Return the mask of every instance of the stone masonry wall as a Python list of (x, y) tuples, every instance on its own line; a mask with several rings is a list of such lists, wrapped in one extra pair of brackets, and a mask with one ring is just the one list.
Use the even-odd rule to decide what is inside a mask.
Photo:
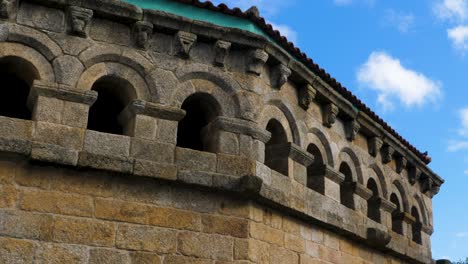
[[(112, 0), (0, 0), (0, 78), (16, 80), (15, 86), (0, 79), (0, 201), (0, 263), (370, 263), (431, 263), (432, 199), (443, 182), (408, 146), (366, 114), (360, 111), (328, 84), (276, 44), (259, 35), (193, 20)], [(31, 113), (27, 118), (5, 110), (5, 105), (14, 109), (20, 105)], [(91, 125), (113, 121), (117, 129), (102, 131)], [(181, 141), (186, 137), (202, 147), (188, 147)], [(26, 87), (26, 95), (18, 99), (14, 92)], [(109, 110), (118, 103), (123, 104), (116, 114)], [(201, 127), (190, 126), (190, 121), (200, 122)], [(95, 122), (101, 112), (109, 115)]]

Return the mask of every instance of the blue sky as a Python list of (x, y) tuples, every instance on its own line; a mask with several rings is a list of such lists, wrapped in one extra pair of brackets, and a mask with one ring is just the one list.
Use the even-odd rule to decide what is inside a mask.
[(396, 0), (392, 1), (374, 0), (219, 0), (214, 3), (226, 2), (231, 7), (238, 6), (244, 10), (252, 5), (257, 5), (263, 16), (298, 45), (305, 52), (374, 110), (401, 134), (422, 151), (428, 151), (433, 160), (429, 166), (446, 180), (440, 192), (433, 200), (435, 231), (432, 237), (433, 257), (455, 260), (468, 257), (468, 83), (468, 0)]

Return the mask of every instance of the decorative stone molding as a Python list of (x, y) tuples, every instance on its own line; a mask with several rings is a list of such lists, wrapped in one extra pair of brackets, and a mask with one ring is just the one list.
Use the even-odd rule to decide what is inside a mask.
[(81, 37), (86, 38), (91, 19), (93, 16), (93, 10), (80, 7), (76, 6), (69, 6), (68, 8), (70, 28), (70, 33), (77, 36)]
[(357, 120), (355, 119), (353, 120), (351, 120), (345, 123), (345, 128), (346, 138), (350, 141), (354, 141), (361, 127)]
[(342, 174), (336, 171), (331, 167), (328, 165), (326, 164), (322, 166), (322, 167), (318, 169), (318, 173), (319, 173), (325, 177), (338, 184), (340, 184), (344, 182), (345, 178), (346, 177)]
[(273, 68), (272, 77), (275, 83), (274, 84), (275, 87), (280, 89), (288, 80), (292, 72), (291, 71), (288, 67), (282, 64), (279, 64)]
[(326, 127), (331, 128), (336, 121), (337, 116), (339, 112), (339, 107), (332, 103), (329, 103), (324, 106), (323, 119), (323, 123)]
[(262, 68), (267, 61), (269, 56), (265, 51), (260, 49), (257, 49), (251, 52), (249, 62), (248, 60), (247, 72), (252, 73), (258, 75), (262, 74), (261, 73)]
[(368, 143), (369, 147), (369, 154), (374, 157), (376, 157), (380, 150), (383, 144), (383, 140), (379, 137), (373, 137), (371, 138), (370, 138)]
[(231, 47), (231, 43), (226, 41), (218, 40), (215, 44), (215, 58), (214, 63), (215, 65), (220, 67), (224, 67), (226, 59), (229, 53)]
[(368, 228), (367, 231), (367, 239), (369, 243), (375, 246), (382, 247), (383, 247), (390, 243), (391, 239), (391, 235), (389, 233), (379, 229), (375, 228)]
[(17, 4), (18, 6), (17, 0), (0, 0), (0, 19), (2, 18), (7, 19), (14, 18), (15, 14), (16, 16), (17, 8)]
[(406, 167), (407, 165), (407, 161), (406, 157), (405, 157), (401, 155), (397, 157), (396, 162), (396, 171), (397, 173), (401, 173)]
[(436, 195), (439, 191), (439, 189), (440, 187), (435, 184), (432, 178), (426, 175), (423, 175), (421, 178), (421, 191), (424, 193), (428, 194), (431, 198)]
[(391, 202), (381, 197), (377, 198), (378, 203), (381, 210), (391, 213), (398, 208), (397, 207), (397, 206)]
[(382, 161), (385, 165), (386, 164), (392, 161), (393, 157), (393, 155), (395, 151), (393, 147), (389, 145), (385, 145), (382, 149)]
[(57, 84), (48, 83), (36, 80), (33, 84), (28, 99), (28, 106), (31, 107), (35, 104), (38, 96), (49, 97), (72, 102), (80, 103), (88, 105), (92, 105), (97, 99), (97, 92), (91, 90), (87, 91), (80, 91), (60, 88)]
[(372, 196), (373, 195), (372, 191), (367, 188), (363, 185), (357, 182), (351, 182), (350, 185), (354, 193), (359, 196), (365, 200), (369, 200)]
[(269, 141), (271, 137), (271, 133), (266, 130), (259, 127), (253, 122), (245, 120), (219, 116), (208, 125), (212, 128), (218, 129), (229, 132), (251, 136), (253, 138), (265, 143)]
[(411, 166), (408, 172), (408, 175), (409, 179), (408, 179), (410, 184), (413, 185), (419, 180), (421, 175), (421, 171), (418, 167), (414, 166)]
[(299, 105), (305, 110), (307, 110), (314, 99), (315, 99), (317, 92), (318, 91), (309, 84), (305, 84), (299, 88), (298, 97), (299, 95), (298, 102), (299, 100)]
[(295, 144), (290, 142), (287, 143), (275, 145), (270, 147), (272, 152), (282, 157), (288, 157), (297, 162), (305, 166), (308, 166), (312, 164), (314, 160), (314, 156), (301, 148)]
[(197, 39), (197, 35), (187, 32), (183, 31), (179, 31), (175, 36), (174, 43), (174, 53), (182, 58), (187, 59), (188, 59), (190, 55), (189, 54), (191, 49), (193, 45), (196, 41)]
[(122, 122), (125, 122), (133, 117), (138, 114), (143, 115), (149, 116), (161, 119), (167, 120), (178, 121), (182, 120), (185, 115), (185, 111), (178, 108), (171, 107), (159, 104), (148, 102), (141, 100), (133, 100), (121, 113), (118, 119)]
[(134, 24), (133, 29), (133, 36), (135, 43), (137, 47), (143, 49), (147, 49), (148, 47), (148, 43), (151, 38), (153, 30), (153, 24), (149, 22), (145, 21), (138, 21)]

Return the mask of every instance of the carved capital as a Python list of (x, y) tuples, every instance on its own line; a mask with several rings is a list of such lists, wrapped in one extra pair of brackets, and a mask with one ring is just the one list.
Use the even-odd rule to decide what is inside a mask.
[(257, 50), (252, 51), (248, 63), (247, 72), (255, 74), (260, 76), (262, 68), (268, 59), (269, 56), (265, 51), (260, 49), (255, 49)]
[(353, 141), (358, 133), (361, 127), (359, 123), (356, 119), (346, 122), (345, 127), (346, 137), (349, 141)]
[(149, 40), (150, 40), (153, 32), (153, 24), (149, 22), (145, 21), (138, 21), (134, 24), (133, 29), (133, 35), (134, 41), (137, 47), (143, 49), (147, 49)]
[(408, 175), (409, 179), (408, 179), (410, 184), (413, 185), (420, 179), (421, 173), (420, 169), (415, 166), (413, 166), (409, 168)]
[(185, 59), (188, 59), (190, 55), (189, 54), (191, 49), (193, 45), (196, 41), (197, 39), (197, 35), (187, 32), (183, 31), (179, 31), (175, 36), (174, 45), (174, 50), (175, 54)]
[(385, 145), (382, 149), (382, 162), (385, 164), (389, 163), (393, 159), (394, 149), (389, 145)]
[(278, 64), (280, 65), (275, 66), (273, 70), (273, 78), (275, 82), (274, 86), (277, 88), (281, 88), (288, 80), (288, 79), (292, 72), (291, 71), (288, 67), (282, 64)]
[(331, 128), (335, 122), (338, 114), (339, 112), (339, 108), (334, 104), (330, 103), (324, 106), (323, 120), (323, 124), (327, 127)]
[(16, 15), (17, 9), (17, 4), (18, 4), (17, 0), (0, 0), (0, 18), (8, 19), (12, 18)]
[(311, 103), (315, 98), (318, 91), (309, 84), (305, 84), (299, 88), (299, 94), (298, 92), (299, 99), (298, 97), (299, 105), (305, 110), (307, 110), (309, 107)]
[(400, 155), (400, 157), (399, 155), (396, 161), (396, 172), (399, 173), (400, 173), (406, 168), (407, 164), (407, 160), (404, 156)]
[(88, 9), (76, 6), (71, 6), (68, 8), (70, 28), (70, 33), (77, 36), (81, 37), (86, 38), (91, 19), (93, 16), (93, 11), (90, 9)]
[(224, 67), (226, 58), (228, 55), (231, 47), (231, 43), (226, 41), (218, 40), (215, 44), (215, 59), (214, 63), (215, 65), (220, 67)]
[(427, 193), (432, 191), (434, 186), (434, 182), (432, 178), (426, 175), (423, 175), (421, 178), (421, 190), (423, 193)]
[(376, 157), (380, 150), (383, 144), (383, 140), (379, 137), (374, 137), (370, 138), (368, 143), (369, 153), (371, 156)]
[(430, 198), (432, 198), (439, 193), (440, 189), (440, 186), (435, 184), (433, 184), (432, 188), (429, 194)]

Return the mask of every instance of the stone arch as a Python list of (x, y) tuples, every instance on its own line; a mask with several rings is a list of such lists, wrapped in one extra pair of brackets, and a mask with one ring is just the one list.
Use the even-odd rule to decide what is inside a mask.
[(302, 142), (298, 126), (296, 122), (296, 119), (291, 109), (283, 100), (279, 99), (272, 99), (268, 101), (267, 100), (266, 105), (272, 105), (278, 108), (282, 112), (288, 123), (288, 127), (290, 128), (292, 138), (292, 142), (299, 146), (302, 146), (301, 143)]
[(144, 81), (148, 91), (151, 96), (149, 101), (158, 101), (160, 92), (152, 74), (149, 74), (154, 67), (153, 63), (140, 54), (136, 52), (125, 50), (123, 48), (108, 46), (95, 45), (88, 48), (79, 55), (79, 59), (87, 70), (101, 63), (113, 64), (111, 63), (123, 65), (130, 69), (135, 73), (139, 75)]
[(46, 58), (40, 53), (36, 50), (32, 48), (19, 43), (2, 42), (4, 43), (0, 43), (0, 58), (8, 58), (6, 57), (17, 58), (26, 61), (32, 65), (36, 70), (38, 75), (38, 79), (44, 81), (54, 83), (55, 79), (53, 68)]
[(43, 55), (47, 60), (51, 61), (55, 58), (63, 54), (62, 49), (46, 34), (32, 28), (23, 26), (16, 24), (8, 24), (8, 35), (7, 40), (10, 42), (16, 42), (31, 47)]
[(83, 72), (78, 81), (77, 85), (77, 89), (82, 91), (91, 90), (94, 83), (103, 77), (116, 78), (124, 80), (129, 83), (130, 86), (133, 90), (137, 98), (131, 98), (134, 99), (139, 99), (147, 101), (151, 101), (152, 97), (147, 85), (144, 79), (136, 72), (132, 69), (125, 65), (119, 63), (107, 62), (105, 63), (99, 63), (92, 66), (88, 68)]
[(394, 180), (393, 182), (394, 192), (395, 193), (397, 194), (399, 199), (400, 199), (401, 204), (402, 208), (401, 206), (402, 211), (407, 212), (409, 212), (410, 208), (408, 201), (408, 198), (407, 193), (402, 183), (398, 180)]
[[(351, 148), (346, 147), (341, 150), (341, 151), (338, 157), (338, 162), (334, 165), (340, 166), (342, 162), (343, 162), (347, 163), (350, 168), (352, 172), (353, 181), (360, 182), (358, 183), (364, 184), (361, 165), (359, 158)], [(339, 170), (339, 166), (337, 169), (335, 166), (336, 170)]]
[(414, 201), (413, 206), (415, 206), (417, 208), (423, 224), (428, 225), (428, 221), (427, 210), (423, 201), (419, 195), (415, 194), (414, 197)]
[(324, 164), (326, 164), (332, 167), (334, 167), (334, 162), (332, 150), (330, 146), (330, 144), (324, 133), (317, 128), (311, 128), (309, 131), (308, 135), (308, 139), (307, 146), (311, 143), (312, 143), (318, 147), (321, 153), (323, 160)]
[(375, 179), (378, 184), (379, 190), (382, 197), (388, 199), (388, 190), (387, 185), (384, 174), (382, 170), (378, 165), (374, 163), (370, 166), (369, 167), (370, 171), (369, 173), (369, 177), (371, 177), (372, 173), (370, 172), (372, 172), (378, 177)]
[(269, 122), (273, 119), (278, 121), (282, 126), (285, 131), (288, 143), (289, 142), (293, 142), (294, 137), (291, 129), (290, 124), (287, 118), (281, 109), (273, 105), (267, 104), (269, 105), (265, 105), (259, 117), (258, 123), (261, 128), (266, 128)]

